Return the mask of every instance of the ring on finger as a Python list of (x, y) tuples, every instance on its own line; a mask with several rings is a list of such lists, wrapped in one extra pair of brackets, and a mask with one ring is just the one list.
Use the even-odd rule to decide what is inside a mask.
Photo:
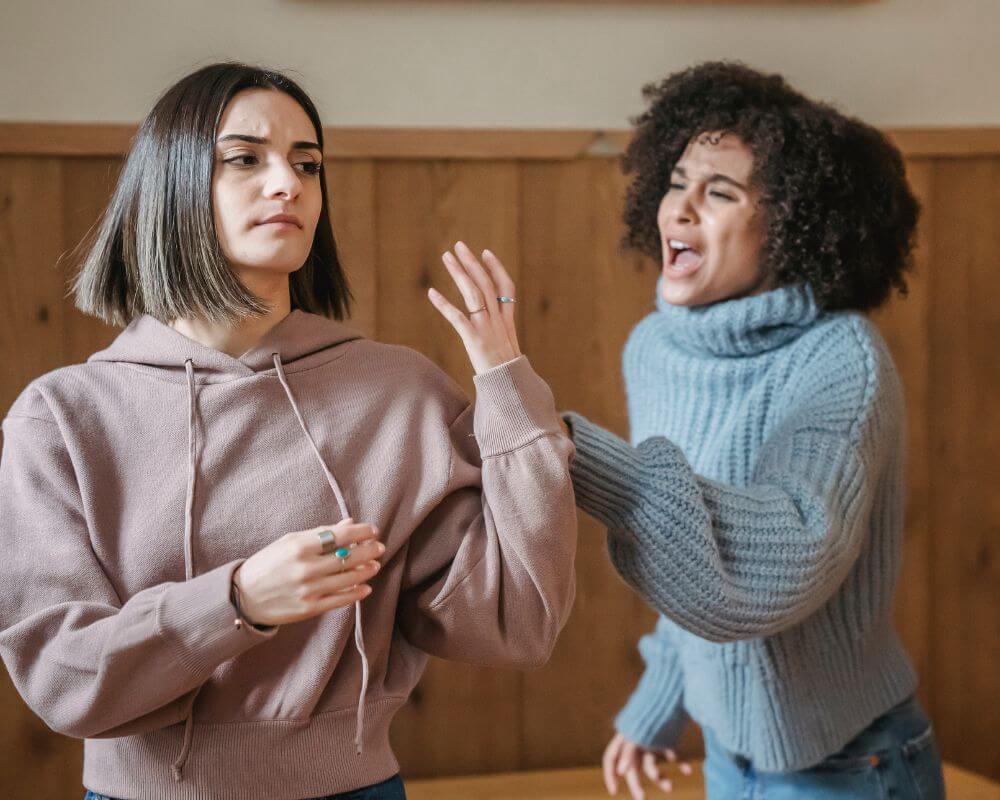
[(336, 537), (333, 531), (329, 530), (322, 530), (318, 534), (321, 544), (321, 552), (323, 555), (327, 555), (335, 550), (337, 547)]
[(498, 296), (496, 300), (500, 303), (514, 303), (516, 302), (515, 298), (507, 296)]
[(340, 561), (340, 568), (342, 571), (346, 569), (349, 556), (350, 558), (351, 550), (347, 547), (341, 547), (334, 551), (333, 555)]
[(487, 310), (487, 307), (488, 306), (484, 305), (479, 308), (473, 310), (469, 312), (470, 315), (481, 312)]

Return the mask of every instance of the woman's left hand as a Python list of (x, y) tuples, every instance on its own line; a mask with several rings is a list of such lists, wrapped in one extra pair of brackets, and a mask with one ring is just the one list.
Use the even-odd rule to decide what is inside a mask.
[(467, 314), (459, 310), (434, 288), (428, 290), (429, 299), (455, 329), (461, 338), (475, 370), (479, 374), (520, 356), (514, 321), (514, 302), (501, 302), (500, 298), (515, 298), (514, 284), (499, 259), (488, 250), (483, 251), (482, 263), (464, 243), (457, 242), (453, 252), (443, 254), (442, 261), (458, 287), (466, 307)]

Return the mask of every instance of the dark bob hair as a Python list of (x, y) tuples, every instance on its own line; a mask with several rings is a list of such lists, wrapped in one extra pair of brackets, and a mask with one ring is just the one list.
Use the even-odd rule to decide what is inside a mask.
[[(215, 228), (212, 201), (212, 185), (217, 127), (228, 102), (241, 90), (260, 88), (281, 91), (297, 101), (311, 120), (321, 149), (324, 135), (318, 112), (307, 94), (293, 80), (277, 72), (238, 63), (217, 63), (200, 69), (177, 82), (164, 93), (140, 125), (104, 216), (78, 248), (80, 267), (73, 283), (77, 308), (112, 324), (125, 326), (137, 315), (148, 314), (164, 322), (187, 317), (228, 322), (265, 314), (269, 307), (239, 281), (221, 250)], [(302, 266), (289, 277), (291, 307), (341, 319), (349, 313), (350, 289), (340, 263), (329, 217), (325, 172), (322, 166), (319, 175), (323, 202), (310, 253)]]
[(626, 198), (624, 245), (660, 260), (662, 247), (655, 217), (674, 166), (693, 137), (712, 132), (734, 134), (751, 150), (754, 159), (750, 184), (760, 191), (767, 227), (761, 262), (776, 286), (805, 283), (811, 286), (819, 306), (826, 310), (870, 310), (884, 303), (894, 288), (906, 293), (905, 272), (910, 269), (919, 206), (907, 183), (902, 155), (881, 132), (857, 119), (847, 117), (829, 105), (811, 100), (791, 88), (780, 75), (765, 75), (739, 63), (708, 62), (686, 69), (642, 89), (649, 109), (633, 120), (637, 130), (621, 161), (625, 173), (633, 176)]

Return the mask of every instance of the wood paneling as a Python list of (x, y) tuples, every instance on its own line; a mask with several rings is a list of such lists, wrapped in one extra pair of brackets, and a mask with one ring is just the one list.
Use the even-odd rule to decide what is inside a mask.
[[(546, 129), (398, 128), (324, 127), (324, 139), (327, 156), (340, 159), (493, 160), (548, 160), (571, 159), (589, 155), (614, 155), (624, 149), (632, 135), (629, 130)], [(0, 122), (0, 155), (123, 156), (127, 151), (137, 126), (128, 124), (86, 123)], [(1000, 127), (968, 127), (964, 128), (898, 128), (885, 131), (906, 156), (990, 156), (1000, 152)]]
[[(423, 350), (471, 392), (471, 370), (456, 336), (425, 298), (428, 284), (456, 297), (439, 255), (460, 238), (476, 249), (490, 247), (504, 260), (519, 286), (518, 326), (524, 351), (552, 387), (561, 408), (575, 408), (623, 435), (628, 433), (619, 356), (630, 327), (652, 308), (655, 266), (618, 248), (622, 177), (613, 158), (585, 157), (587, 138), (554, 155), (383, 158), (372, 156), (328, 159), (331, 214), (356, 297), (355, 322), (369, 335)], [(995, 398), (1000, 394), (1000, 312), (994, 298), (1000, 288), (1000, 145), (991, 154), (915, 155), (908, 162), (911, 181), (924, 206), (917, 263), (908, 299), (894, 301), (875, 316), (897, 360), (908, 394), (909, 488), (905, 557), (897, 607), (899, 629), (921, 672), (921, 696), (932, 713), (946, 758), (978, 772), (998, 776), (997, 567), (995, 550), (1000, 518), (996, 457), (1000, 444)], [(433, 661), (413, 700), (398, 716), (392, 735), (406, 774), (413, 777), (594, 764), (611, 732), (611, 719), (640, 674), (636, 642), (654, 618), (609, 566), (601, 527), (581, 514), (577, 604), (549, 666), (524, 674)], [(59, 260), (99, 217), (120, 167), (119, 143), (95, 140), (86, 145), (97, 155), (0, 154), (0, 350), (5, 366), (0, 386), (0, 410), (5, 410), (29, 380), (60, 365), (82, 361), (117, 332), (76, 312), (67, 296), (68, 260)], [(5, 676), (0, 687), (0, 775), (12, 796), (28, 796), (27, 767), (37, 796), (69, 796), (79, 788), (80, 743), (50, 733), (22, 702)], [(696, 756), (699, 742), (692, 731), (681, 748)]]

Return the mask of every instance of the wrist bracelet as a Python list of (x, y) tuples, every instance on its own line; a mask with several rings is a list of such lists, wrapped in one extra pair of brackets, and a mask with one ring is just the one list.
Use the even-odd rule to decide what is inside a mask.
[(256, 625), (248, 620), (243, 614), (240, 603), (240, 590), (235, 580), (232, 580), (230, 597), (231, 603), (236, 611), (236, 616), (234, 620), (234, 626), (238, 629), (242, 629), (245, 624), (258, 630), (262, 630), (261, 626)]

